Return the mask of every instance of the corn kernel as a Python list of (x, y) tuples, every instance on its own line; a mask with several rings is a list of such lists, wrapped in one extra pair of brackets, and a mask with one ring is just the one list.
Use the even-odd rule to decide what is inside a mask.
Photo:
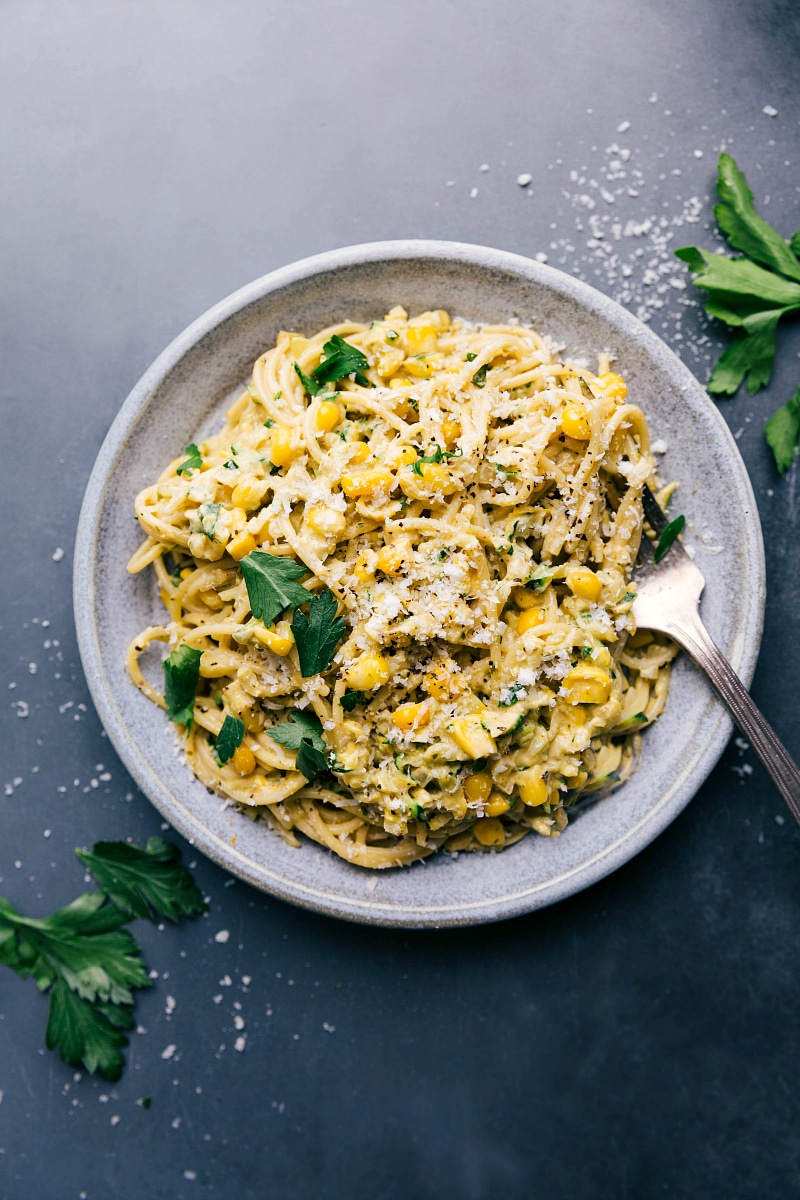
[(433, 352), (437, 349), (437, 331), (429, 324), (413, 324), (408, 327), (405, 334), (405, 342), (408, 355), (423, 355)]
[(428, 493), (440, 493), (444, 495), (451, 495), (460, 489), (461, 485), (459, 481), (448, 468), (438, 463), (424, 463), (421, 467), (421, 475), (417, 477), (422, 483)]
[(263, 629), (256, 627), (253, 635), (258, 642), (274, 653), (282, 657), (286, 656), (295, 644), (294, 637), (288, 622), (281, 621), (276, 628), (269, 628)]
[(243, 743), (234, 751), (231, 761), (234, 768), (240, 775), (245, 776), (250, 774), (255, 770), (256, 764), (256, 760), (252, 750)]
[(392, 715), (392, 719), (395, 725), (400, 729), (407, 732), (416, 728), (420, 728), (427, 724), (430, 718), (430, 711), (423, 703), (407, 703), (398, 707)]
[(290, 340), (290, 354), (296, 359), (302, 354), (309, 345), (309, 341), (307, 338), (297, 335), (293, 335)]
[(566, 583), (576, 597), (595, 603), (599, 598), (602, 590), (602, 584), (595, 572), (588, 568), (575, 568), (566, 572)]
[(519, 635), (522, 635), (531, 629), (543, 624), (546, 620), (546, 615), (543, 608), (528, 608), (521, 613), (517, 622), (516, 631)]
[(480, 713), (474, 713), (465, 717), (455, 720), (450, 728), (453, 737), (459, 747), (473, 759), (482, 758), (496, 753), (496, 744), (493, 738), (483, 727)]
[(184, 580), (193, 574), (193, 568), (189, 567), (184, 567), (180, 572), (180, 579)]
[(232, 491), (231, 500), (233, 505), (246, 511), (251, 511), (258, 508), (269, 488), (269, 483), (265, 480), (248, 479), (238, 483)]
[(442, 424), (442, 435), (446, 445), (451, 446), (461, 435), (462, 431), (461, 422), (454, 418), (445, 418)]
[(442, 355), (437, 353), (430, 353), (428, 354), (406, 359), (404, 366), (405, 370), (411, 375), (417, 378), (430, 378), (433, 372), (441, 369), (444, 361)]
[(453, 699), (466, 690), (467, 685), (461, 674), (457, 672), (455, 664), (451, 662), (441, 662), (432, 668), (428, 673), (423, 683), (424, 689), (432, 696), (441, 702)]
[(371, 691), (385, 684), (389, 679), (391, 671), (388, 661), (380, 653), (371, 655), (364, 655), (355, 662), (347, 669), (345, 676), (348, 687), (353, 690), (362, 691)]
[(548, 789), (546, 781), (543, 779), (541, 771), (530, 769), (518, 774), (515, 781), (522, 801), (527, 806), (534, 807), (544, 804), (548, 797)]
[(607, 397), (623, 399), (627, 396), (627, 385), (623, 378), (613, 372), (608, 372), (598, 377), (598, 380)]
[(354, 565), (353, 572), (357, 579), (364, 582), (372, 578), (374, 574), (374, 569), (372, 565), (372, 555), (366, 552), (362, 552), (359, 556)]
[(568, 690), (572, 704), (587, 703), (600, 704), (608, 700), (611, 689), (611, 680), (607, 673), (599, 667), (586, 663), (579, 663), (567, 674), (563, 681), (563, 686)]
[(414, 384), (414, 380), (404, 377), (399, 377), (395, 375), (389, 382), (389, 387), (393, 390), (412, 386)]
[(607, 668), (611, 665), (612, 659), (610, 652), (606, 646), (602, 646), (593, 653), (592, 657), (594, 662), (599, 666), (603, 668)]
[(272, 430), (270, 458), (273, 464), (279, 467), (287, 465), (301, 453), (301, 448), (295, 441), (290, 430), (284, 427), (277, 426)]
[(464, 790), (467, 796), (470, 801), (476, 801), (482, 804), (486, 803), (491, 793), (493, 785), (491, 776), (486, 772), (476, 772), (468, 777), (464, 783)]
[(394, 468), (411, 465), (417, 460), (418, 456), (417, 451), (412, 447), (405, 446), (396, 448), (390, 448), (385, 457), (386, 464)]
[(252, 533), (247, 530), (244, 530), (229, 542), (227, 548), (228, 552), (232, 557), (238, 561), (245, 557), (257, 548), (257, 544), (255, 538)]
[(332, 401), (326, 401), (321, 403), (315, 418), (315, 426), (318, 431), (325, 432), (330, 432), (335, 429), (342, 419), (342, 411), (338, 404)]
[(405, 356), (403, 350), (397, 347), (383, 349), (377, 356), (376, 367), (377, 373), (384, 378), (388, 378), (392, 376), (399, 370), (403, 363)]
[(390, 469), (380, 466), (375, 466), (341, 474), (341, 486), (346, 495), (352, 499), (367, 496), (379, 491), (390, 492), (395, 482), (395, 477)]
[(526, 587), (515, 587), (512, 592), (512, 598), (517, 608), (524, 610), (528, 609), (541, 607), (541, 598), (539, 594)]
[(348, 443), (348, 450), (349, 462), (356, 465), (362, 463), (371, 456), (369, 448), (364, 442), (357, 441)]
[(561, 428), (567, 436), (576, 440), (589, 440), (591, 434), (584, 407), (579, 404), (570, 404), (565, 408), (561, 418)]
[(472, 828), (474, 835), (481, 844), (487, 846), (503, 845), (505, 841), (505, 834), (504, 827), (501, 821), (495, 817), (484, 817), (477, 820)]
[(488, 802), (484, 808), (484, 812), (485, 816), (492, 818), (498, 817), (508, 811), (511, 807), (511, 803), (507, 796), (498, 791), (494, 791), (490, 796)]
[(399, 572), (404, 562), (404, 556), (400, 547), (396, 545), (389, 545), (383, 547), (378, 553), (376, 561), (376, 568), (386, 574), (395, 574)]
[(347, 523), (345, 514), (332, 509), (325, 505), (313, 505), (306, 510), (305, 520), (313, 532), (323, 537), (338, 538), (344, 533)]

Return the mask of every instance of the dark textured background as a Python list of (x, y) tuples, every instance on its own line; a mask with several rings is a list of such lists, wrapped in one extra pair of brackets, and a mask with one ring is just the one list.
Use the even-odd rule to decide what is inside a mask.
[[(797, 92), (800, 37), (796, 5), (705, 0), (316, 1), (198, 0), (6, 0), (0, 9), (2, 192), (3, 519), (0, 891), (31, 915), (46, 913), (82, 889), (74, 846), (159, 832), (160, 820), (120, 767), (92, 708), (76, 654), (70, 599), (71, 550), (81, 497), (97, 448), (126, 393), (164, 344), (207, 306), (263, 272), (319, 250), (373, 239), (420, 235), (480, 242), (547, 258), (642, 311), (704, 381), (721, 340), (680, 287), (657, 288), (670, 246), (715, 239), (710, 211), (716, 153), (724, 141), (747, 172), (762, 210), (787, 236), (799, 225)], [(43, 1049), (46, 1001), (6, 971), (0, 978), (0, 1195), (6, 1200), (166, 1197), (574, 1200), (593, 1197), (788, 1197), (800, 1194), (798, 995), (800, 991), (800, 837), (751, 752), (732, 743), (704, 789), (666, 835), (613, 877), (554, 909), (498, 926), (422, 936), (338, 924), (263, 898), (201, 859), (195, 870), (212, 903), (209, 918), (163, 931), (137, 926), (156, 985), (140, 997), (127, 1070), (118, 1086), (75, 1074)], [(796, 754), (799, 676), (797, 471), (780, 481), (761, 438), (764, 419), (800, 382), (798, 327), (781, 331), (776, 373), (768, 393), (723, 404), (753, 478), (766, 540), (769, 604), (754, 697)], [(684, 215), (691, 196), (700, 199), (701, 224), (679, 224), (667, 249), (607, 224)], [(631, 150), (613, 207), (600, 196), (615, 143)], [(521, 171), (533, 173), (532, 196), (514, 182)]]

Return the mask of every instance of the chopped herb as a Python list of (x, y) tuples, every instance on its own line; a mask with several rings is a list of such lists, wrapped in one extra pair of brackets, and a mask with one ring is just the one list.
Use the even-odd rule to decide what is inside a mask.
[(585, 660), (591, 658), (593, 654), (593, 650), (592, 646), (588, 645), (584, 645), (581, 649), (581, 659)]
[(267, 428), (271, 428), (275, 425), (274, 419), (268, 418), (262, 424)]
[(477, 353), (473, 352), (468, 352), (466, 355), (466, 361), (470, 362), (474, 361), (477, 357)]
[(366, 387), (372, 386), (364, 373), (369, 367), (368, 360), (361, 350), (351, 345), (338, 335), (333, 335), (329, 341), (324, 344), (322, 350), (323, 360), (312, 373), (318, 389), (320, 384), (329, 383), (354, 373), (357, 384)]
[(485, 386), (487, 372), (489, 368), (489, 364), (485, 364), (472, 376), (472, 381), (475, 386), (482, 388)]
[(234, 469), (238, 470), (238, 464), (233, 460), (229, 460), (223, 463), (224, 468), (233, 470)]
[(679, 515), (664, 528), (659, 537), (658, 542), (654, 550), (654, 563), (659, 563), (665, 556), (682, 531), (685, 525), (685, 516)]
[(302, 773), (310, 780), (321, 771), (328, 769), (331, 765), (329, 752), (322, 736), (322, 726), (315, 714), (295, 709), (291, 714), (289, 722), (283, 722), (268, 731), (270, 737), (287, 748), (297, 752), (296, 769)]
[(388, 330), (385, 336), (385, 340), (390, 343), (392, 343), (398, 340), (399, 335), (396, 331), (392, 330)]
[(269, 625), (284, 610), (307, 602), (310, 594), (307, 589), (294, 581), (307, 574), (307, 567), (291, 558), (271, 555), (263, 551), (253, 551), (240, 561), (253, 616)]
[(297, 647), (302, 676), (309, 677), (328, 670), (335, 650), (344, 635), (345, 627), (344, 617), (336, 616), (337, 602), (330, 589), (325, 589), (321, 594), (313, 597), (310, 602), (308, 618), (298, 608), (293, 615), (292, 629)]
[(506, 691), (506, 699), (498, 701), (498, 707), (509, 707), (514, 705), (527, 694), (525, 686), (517, 682), (513, 682)]
[(151, 837), (143, 849), (126, 842), (101, 842), (94, 844), (92, 851), (76, 850), (77, 857), (91, 873), (102, 890), (127, 919), (141, 918), (156, 922), (163, 917), (176, 923), (181, 917), (198, 915), (206, 911), (207, 905), (187, 869), (179, 863), (180, 853), (176, 846), (159, 837)]
[(281, 468), (275, 464), (271, 464), (269, 474), (273, 476), (280, 473)]
[(185, 474), (190, 478), (193, 471), (201, 469), (202, 463), (202, 457), (199, 449), (196, 444), (191, 443), (184, 449), (187, 456), (185, 461), (177, 468), (176, 473), (179, 475)]
[(765, 426), (765, 438), (772, 449), (778, 471), (783, 474), (792, 465), (800, 440), (800, 386), (793, 396), (770, 417)]
[(626, 592), (623, 598), (623, 602), (632, 602), (636, 597), (636, 593), (631, 591), (626, 591)]
[(279, 401), (282, 397), (282, 390), (278, 390), (274, 395), (274, 399)]
[(235, 751), (242, 743), (245, 730), (244, 724), (240, 719), (226, 715), (216, 741), (216, 755), (220, 764), (224, 764), (231, 759)]
[(137, 1100), (136, 1102), (138, 1106), (145, 1110), (149, 1110), (152, 1104), (152, 1098), (148, 1096), (149, 1097), (143, 1097)]
[(461, 457), (461, 451), (450, 452), (442, 449), (438, 444), (434, 443), (435, 450), (429, 455), (418, 458), (412, 465), (412, 472), (420, 476), (423, 474), (422, 469), (423, 464), (436, 464), (448, 459)]
[(302, 371), (297, 362), (294, 362), (293, 366), (305, 390), (309, 395), (314, 396), (319, 392), (321, 385), (313, 378), (307, 375)]
[(210, 540), (215, 541), (214, 535), (221, 505), (220, 503), (204, 503), (198, 508), (199, 518), (198, 523), (200, 532)]
[(340, 702), (342, 708), (348, 712), (352, 712), (358, 704), (363, 704), (365, 700), (364, 692), (357, 690), (352, 691), (346, 691), (342, 696)]
[[(747, 257), (729, 258), (692, 246), (675, 251), (695, 277), (694, 284), (707, 293), (706, 311), (738, 331), (736, 337), (716, 362), (707, 389), (715, 395), (733, 395), (744, 380), (751, 395), (767, 385), (771, 377), (776, 349), (777, 327), (781, 318), (800, 311), (800, 239), (795, 234), (790, 244), (754, 211), (752, 191), (732, 156), (724, 153), (719, 156), (717, 189), (722, 202), (713, 211), (731, 246)], [(766, 435), (777, 462), (791, 461), (794, 445), (791, 439), (791, 410), (776, 426)]]
[(418, 803), (412, 803), (410, 806), (411, 811), (415, 819), (421, 823), (428, 823), (428, 818), (426, 810)]
[(199, 678), (199, 669), (202, 652), (183, 643), (173, 651), (164, 661), (163, 666), (165, 678), (165, 698), (168, 716), (171, 721), (184, 724), (188, 733), (191, 729), (193, 723), (195, 694)]

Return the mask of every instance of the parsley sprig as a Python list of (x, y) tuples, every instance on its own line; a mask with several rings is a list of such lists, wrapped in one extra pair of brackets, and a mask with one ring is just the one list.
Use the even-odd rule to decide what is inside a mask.
[(444, 450), (436, 443), (434, 443), (434, 449), (431, 454), (418, 458), (412, 465), (412, 472), (421, 476), (423, 472), (422, 468), (424, 464), (436, 464), (449, 459), (461, 457), (462, 452), (460, 449), (456, 451), (452, 452)]
[(184, 449), (187, 457), (176, 470), (177, 475), (185, 474), (190, 479), (193, 471), (201, 469), (202, 463), (202, 456), (198, 447), (195, 443), (191, 443)]
[[(707, 388), (714, 395), (733, 395), (744, 381), (750, 394), (754, 394), (770, 382), (776, 350), (778, 321), (800, 311), (800, 232), (788, 242), (754, 211), (752, 190), (732, 156), (723, 152), (719, 158), (717, 188), (721, 202), (713, 209), (719, 225), (733, 249), (743, 252), (741, 257), (730, 258), (695, 247), (686, 247), (675, 252), (693, 272), (695, 285), (707, 293), (706, 311), (736, 330), (736, 336), (717, 361)], [(800, 435), (800, 404), (794, 396), (767, 423), (766, 436), (779, 470), (784, 472), (793, 460)]]
[(92, 1075), (97, 1071), (112, 1082), (120, 1077), (124, 1064), (123, 1048), (128, 1044), (127, 1034), (134, 1026), (134, 990), (152, 986), (136, 940), (123, 926), (134, 918), (177, 920), (204, 912), (206, 905), (189, 872), (178, 862), (179, 850), (160, 838), (150, 838), (144, 850), (130, 843), (99, 842), (91, 850), (75, 852), (97, 881), (102, 891), (83, 894), (46, 918), (26, 917), (0, 896), (0, 961), (22, 978), (33, 977), (40, 991), (49, 993), (50, 1005), (46, 1036), (47, 1049), (57, 1049), (71, 1067), (84, 1066)]
[(338, 335), (333, 335), (322, 347), (322, 360), (309, 376), (303, 373), (298, 364), (294, 364), (295, 371), (309, 395), (316, 396), (325, 385), (353, 374), (357, 383), (365, 388), (373, 386), (365, 373), (369, 367), (368, 360), (361, 350), (351, 345)]
[(310, 780), (321, 771), (328, 769), (332, 762), (332, 756), (322, 736), (322, 726), (315, 714), (301, 710), (295, 710), (291, 713), (289, 721), (280, 723), (268, 731), (270, 737), (287, 748), (296, 751), (296, 769), (301, 772)]
[(327, 671), (330, 666), (335, 651), (344, 634), (345, 628), (344, 618), (336, 615), (338, 603), (329, 588), (314, 596), (309, 605), (308, 617), (299, 609), (295, 610), (292, 621), (292, 631), (296, 642), (302, 676), (308, 677)]

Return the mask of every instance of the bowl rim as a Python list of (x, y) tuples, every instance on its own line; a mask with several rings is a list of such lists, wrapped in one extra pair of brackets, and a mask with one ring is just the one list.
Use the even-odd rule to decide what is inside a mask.
[(307, 257), (273, 271), (240, 288), (209, 308), (173, 339), (141, 376), (120, 408), (105, 437), (88, 481), (76, 531), (73, 576), (73, 603), (79, 651), (89, 690), (103, 725), (126, 768), (153, 805), (195, 847), (229, 872), (278, 898), (313, 911), (359, 923), (406, 928), (437, 928), (472, 925), (507, 919), (559, 901), (602, 879), (644, 849), (677, 817), (712, 771), (730, 736), (734, 724), (721, 704), (709, 737), (691, 772), (679, 778), (636, 823), (585, 861), (527, 889), (454, 906), (399, 904), (341, 896), (284, 878), (214, 835), (167, 789), (134, 740), (107, 682), (97, 618), (94, 566), (98, 550), (107, 485), (127, 439), (146, 412), (152, 394), (191, 349), (221, 324), (271, 293), (319, 275), (376, 262), (432, 259), (519, 275), (571, 299), (640, 344), (682, 391), (690, 390), (704, 399), (731, 467), (738, 476), (739, 495), (750, 517), (744, 525), (746, 548), (758, 578), (748, 580), (747, 636), (742, 639), (737, 672), (747, 687), (753, 679), (763, 627), (766, 588), (763, 540), (752, 486), (737, 445), (723, 417), (689, 369), (655, 333), (623, 307), (588, 284), (550, 266), (515, 253), (476, 244), (443, 240), (401, 239), (347, 246)]

